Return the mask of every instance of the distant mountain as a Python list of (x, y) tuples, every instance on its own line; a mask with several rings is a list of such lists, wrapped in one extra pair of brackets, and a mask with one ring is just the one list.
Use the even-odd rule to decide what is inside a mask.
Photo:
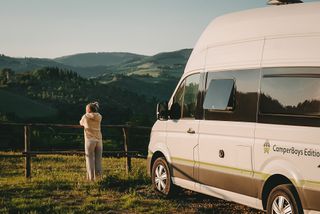
[(131, 53), (117, 52), (102, 52), (98, 53), (84, 53), (66, 56), (61, 57), (53, 59), (57, 62), (67, 65), (75, 67), (87, 67), (104, 66), (108, 66), (121, 64), (128, 61), (132, 61), (139, 60), (145, 57), (146, 56)]
[(179, 64), (183, 64), (185, 65), (192, 51), (192, 49), (184, 49), (180, 50), (171, 52), (166, 52), (160, 53), (150, 57), (145, 58), (146, 63), (151, 61), (156, 63), (157, 64), (163, 64), (170, 65)]
[(101, 83), (107, 84), (113, 87), (116, 87), (143, 95), (150, 99), (165, 100), (169, 99), (173, 91), (183, 72), (188, 59), (191, 53), (192, 49), (184, 49), (178, 51), (162, 53), (135, 61), (122, 64), (117, 66), (109, 67), (110, 71), (96, 78)]
[(4, 68), (9, 68), (18, 73), (39, 69), (46, 67), (54, 67), (71, 70), (86, 78), (92, 78), (101, 77), (101, 80), (108, 79), (112, 78), (115, 74), (134, 75), (149, 75), (155, 77), (159, 76), (162, 72), (171, 72), (171, 75), (176, 76), (180, 76), (183, 69), (192, 50), (190, 49), (184, 49), (178, 51), (161, 53), (151, 56), (147, 56), (130, 53), (111, 52), (109, 53), (86, 53), (60, 57), (55, 59), (35, 58), (15, 58), (3, 55), (0, 55), (0, 70)]
[(183, 49), (178, 51), (170, 52), (166, 52), (158, 54), (153, 56), (145, 57), (139, 60), (131, 61), (117, 65), (118, 66), (112, 66), (108, 67), (109, 72), (105, 73), (101, 79), (107, 78), (111, 75), (115, 74), (136, 75), (149, 75), (153, 77), (157, 77), (165, 73), (173, 76), (180, 77), (183, 71), (189, 57), (191, 53), (192, 49)]
[(9, 57), (4, 55), (0, 55), (0, 70), (4, 68), (9, 68), (19, 73), (41, 68), (46, 67), (54, 67), (65, 68), (69, 68), (71, 67), (62, 64), (50, 59), (40, 58), (26, 58), (28, 57), (22, 58), (17, 58)]

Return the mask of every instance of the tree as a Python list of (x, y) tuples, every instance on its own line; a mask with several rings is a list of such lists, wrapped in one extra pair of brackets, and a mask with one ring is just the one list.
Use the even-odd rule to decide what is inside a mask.
[(3, 83), (7, 83), (11, 81), (12, 81), (13, 78), (15, 74), (14, 71), (13, 71), (9, 68), (5, 68), (1, 70), (0, 75), (0, 79), (3, 80)]

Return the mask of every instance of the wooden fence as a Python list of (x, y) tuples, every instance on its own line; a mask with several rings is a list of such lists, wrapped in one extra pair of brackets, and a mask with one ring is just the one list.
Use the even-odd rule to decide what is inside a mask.
[[(31, 146), (30, 135), (32, 127), (49, 127), (70, 128), (83, 129), (83, 127), (79, 125), (54, 124), (36, 123), (31, 124), (9, 123), (0, 123), (1, 126), (18, 126), (23, 127), (24, 131), (24, 150), (21, 155), (25, 157), (25, 177), (29, 179), (32, 175), (31, 161), (33, 156), (40, 155), (50, 155), (54, 154), (67, 155), (85, 155), (84, 151), (31, 151)], [(135, 151), (128, 151), (129, 137), (129, 129), (136, 129), (151, 130), (150, 127), (139, 126), (123, 125), (101, 125), (101, 129), (108, 128), (114, 128), (122, 130), (123, 137), (123, 141), (124, 145), (123, 144), (124, 151), (109, 151), (103, 152), (103, 156), (108, 157), (118, 157), (116, 158), (125, 157), (126, 159), (126, 171), (128, 174), (131, 170), (131, 158), (146, 158), (146, 156), (139, 154)], [(8, 156), (6, 155), (0, 155), (1, 156)]]

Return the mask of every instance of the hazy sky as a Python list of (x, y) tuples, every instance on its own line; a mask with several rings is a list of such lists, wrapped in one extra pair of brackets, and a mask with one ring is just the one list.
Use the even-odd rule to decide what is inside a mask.
[[(105, 52), (122, 51), (150, 55), (165, 51), (170, 51), (185, 48), (192, 48), (203, 30), (214, 17), (230, 12), (266, 6), (266, 0), (52, 0), (0, 0), (0, 53), (10, 56), (21, 57), (27, 56), (34, 57), (46, 57), (50, 58), (82, 52)], [(305, 0), (306, 3), (314, 0)]]

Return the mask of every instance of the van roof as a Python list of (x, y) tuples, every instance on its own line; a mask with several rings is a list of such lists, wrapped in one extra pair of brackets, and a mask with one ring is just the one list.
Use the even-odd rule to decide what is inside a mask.
[[(218, 17), (211, 22), (200, 37), (191, 55), (190, 59), (194, 56), (199, 55), (195, 58), (200, 58), (201, 52), (203, 52), (209, 47), (217, 45), (248, 40), (287, 35), (316, 34), (320, 34), (320, 3), (303, 3), (301, 4), (294, 4), (278, 6), (271, 6), (263, 8), (253, 9), (229, 14)], [(184, 72), (191, 71), (188, 68), (189, 61)]]

